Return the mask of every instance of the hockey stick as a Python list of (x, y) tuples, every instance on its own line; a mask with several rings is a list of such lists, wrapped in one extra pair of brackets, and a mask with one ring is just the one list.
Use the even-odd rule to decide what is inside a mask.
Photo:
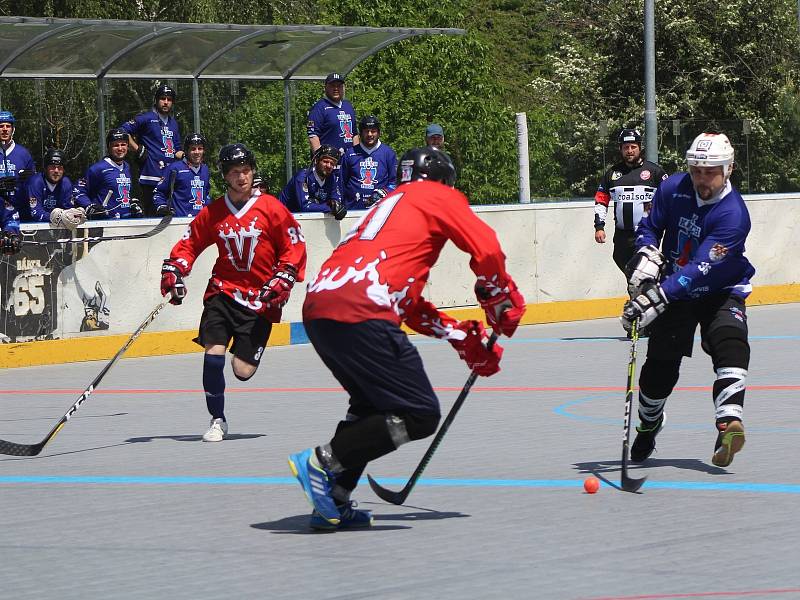
[(646, 480), (646, 476), (639, 479), (629, 477), (628, 472), (629, 449), (631, 422), (631, 415), (633, 400), (633, 393), (635, 373), (636, 369), (637, 345), (639, 334), (639, 320), (638, 318), (632, 323), (631, 334), (631, 340), (630, 359), (628, 367), (623, 439), (621, 466), (621, 482), (620, 486), (623, 491), (634, 493), (640, 489)]
[(35, 444), (22, 444), (0, 440), (0, 454), (19, 456), (35, 456), (39, 454), (47, 443), (54, 438), (61, 429), (74, 414), (80, 406), (93, 392), (108, 372), (154, 319), (166, 304), (168, 300), (162, 300), (150, 313), (143, 322), (129, 338), (122, 347), (106, 365), (46, 436), (43, 440)]
[[(410, 494), (441, 442), (466, 398), (478, 375), (475, 371), (472, 371), (454, 404), (419, 464), (404, 488), (397, 493), (382, 487), (369, 475), (367, 476), (370, 485), (375, 494), (385, 501), (398, 505), (402, 505)], [(493, 332), (487, 344), (487, 349), (491, 349), (497, 340), (497, 334)]]
[(117, 241), (149, 238), (165, 230), (171, 222), (174, 215), (172, 208), (172, 193), (174, 190), (174, 182), (176, 171), (171, 172), (170, 193), (167, 204), (170, 209), (164, 217), (150, 230), (144, 233), (128, 235), (122, 234), (118, 235), (79, 237), (61, 238), (53, 240), (22, 240), (22, 244), (41, 246), (62, 243), (85, 243), (105, 241)]

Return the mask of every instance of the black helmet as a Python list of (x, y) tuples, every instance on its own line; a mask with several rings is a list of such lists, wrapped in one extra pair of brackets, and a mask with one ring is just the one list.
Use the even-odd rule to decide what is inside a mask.
[(398, 177), (402, 183), (420, 180), (437, 181), (452, 187), (455, 183), (456, 173), (454, 165), (449, 155), (434, 147), (428, 146), (410, 150), (403, 155), (399, 164)]
[(640, 132), (636, 129), (626, 128), (622, 129), (618, 136), (618, 143), (620, 146), (625, 143), (634, 143), (641, 146), (642, 140), (642, 136)]
[(55, 165), (63, 166), (65, 162), (64, 154), (62, 150), (55, 148), (48, 148), (44, 156), (43, 162), (43, 166), (48, 167), (46, 166)]
[(235, 143), (222, 147), (219, 154), (218, 166), (224, 177), (234, 165), (248, 164), (255, 172), (256, 168), (256, 162), (254, 154), (243, 144), (239, 143)]
[(379, 119), (374, 115), (369, 115), (362, 117), (359, 123), (359, 132), (365, 129), (372, 128), (377, 129), (379, 132), (381, 128)]
[(124, 141), (128, 142), (128, 133), (124, 130), (120, 128), (113, 128), (108, 131), (106, 138), (106, 143), (107, 147), (111, 145), (112, 142), (117, 141)]
[(176, 90), (171, 86), (167, 84), (161, 84), (154, 92), (154, 96), (153, 100), (154, 106), (160, 98), (164, 96), (171, 98), (174, 103), (176, 100)]
[(205, 148), (207, 145), (205, 138), (200, 133), (191, 133), (184, 138), (183, 145), (184, 150), (187, 151), (190, 145), (199, 145)]
[(338, 163), (340, 158), (340, 154), (339, 149), (331, 145), (327, 144), (323, 144), (313, 153), (313, 162), (315, 163), (319, 160), (324, 157), (329, 157)]

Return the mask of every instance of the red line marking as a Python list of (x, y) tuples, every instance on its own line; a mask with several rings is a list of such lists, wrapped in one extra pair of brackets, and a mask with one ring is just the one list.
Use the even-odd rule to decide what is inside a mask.
[(790, 589), (776, 589), (760, 590), (716, 592), (679, 593), (671, 594), (655, 594), (628, 596), (615, 596), (587, 598), (583, 600), (658, 600), (682, 598), (730, 597), (737, 597), (794, 593), (800, 592), (800, 588), (794, 588)]
[[(498, 386), (496, 387), (474, 387), (471, 391), (482, 393), (516, 392), (626, 392), (626, 387), (606, 386), (552, 386)], [(339, 387), (239, 388), (226, 388), (226, 393), (339, 393), (344, 391)], [(111, 394), (127, 394), (131, 395), (146, 394), (199, 393), (203, 393), (202, 389), (98, 389), (93, 392), (94, 395)], [(79, 394), (84, 390), (72, 389), (0, 389), (0, 395), (50, 395)], [(748, 391), (800, 391), (800, 385), (755, 385), (747, 387)], [(713, 388), (709, 386), (687, 386), (676, 387), (674, 391), (701, 392), (709, 392)], [(454, 392), (461, 391), (461, 387), (435, 387), (436, 392)]]

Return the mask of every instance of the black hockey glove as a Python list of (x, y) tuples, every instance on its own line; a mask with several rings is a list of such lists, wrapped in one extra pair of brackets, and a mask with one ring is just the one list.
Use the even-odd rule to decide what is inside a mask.
[(130, 218), (140, 218), (144, 216), (144, 212), (140, 203), (140, 201), (135, 198), (131, 200), (129, 208), (129, 214)]
[(34, 171), (30, 169), (20, 169), (17, 174), (17, 175), (22, 182), (27, 181), (34, 173)]
[(639, 294), (625, 303), (622, 315), (620, 319), (625, 330), (630, 332), (634, 321), (639, 318), (639, 328), (645, 328), (667, 309), (668, 301), (660, 285), (652, 281), (645, 281), (640, 288)]
[(166, 204), (163, 204), (156, 207), (155, 211), (155, 215), (159, 217), (163, 217), (169, 214), (175, 214), (175, 211)]
[(6, 176), (0, 178), (0, 192), (15, 192), (17, 185), (17, 178), (14, 176)]
[(89, 204), (86, 208), (86, 216), (88, 220), (99, 220), (106, 219), (108, 216), (107, 210), (100, 204), (94, 202)]
[(628, 293), (631, 298), (637, 295), (644, 281), (659, 282), (664, 272), (666, 264), (665, 258), (658, 248), (652, 245), (648, 245), (639, 249), (628, 262), (625, 267), (625, 273), (628, 280)]
[(14, 232), (7, 231), (3, 231), (0, 237), (0, 251), (4, 255), (12, 255), (21, 251), (21, 239), (20, 235)]
[(342, 220), (347, 214), (347, 210), (343, 202), (334, 200), (330, 200), (329, 203), (330, 211), (333, 217), (337, 220)]
[(146, 161), (147, 157), (147, 151), (146, 146), (142, 143), (136, 153), (136, 159), (137, 163), (140, 167), (143, 166)]
[(385, 189), (376, 189), (369, 198), (365, 198), (364, 203), (365, 207), (368, 208), (375, 204), (375, 203), (388, 195), (388, 191)]
[(180, 305), (185, 297), (187, 292), (183, 277), (183, 272), (179, 265), (169, 259), (165, 259), (162, 266), (161, 275), (160, 289), (162, 296), (170, 295), (169, 302), (174, 305)]

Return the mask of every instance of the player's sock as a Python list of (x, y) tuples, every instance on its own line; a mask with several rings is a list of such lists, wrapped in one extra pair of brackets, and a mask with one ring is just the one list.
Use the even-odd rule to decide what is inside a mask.
[(212, 355), (207, 353), (204, 355), (203, 376), (203, 383), (208, 411), (213, 419), (219, 418), (225, 421), (224, 410), (224, 400), (225, 382), (224, 375), (225, 355)]

